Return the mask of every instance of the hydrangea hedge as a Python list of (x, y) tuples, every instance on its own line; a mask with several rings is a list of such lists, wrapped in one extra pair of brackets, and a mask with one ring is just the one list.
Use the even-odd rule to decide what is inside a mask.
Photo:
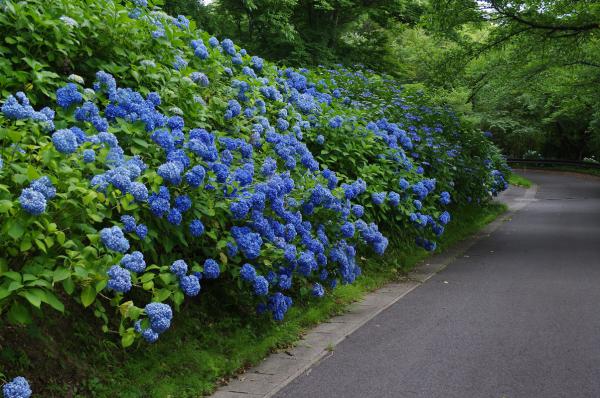
[[(360, 255), (383, 254), (389, 242), (385, 235), (432, 250), (450, 219), (451, 204), (480, 203), (505, 188), (505, 164), (498, 151), (483, 133), (464, 128), (450, 110), (433, 104), (424, 93), (406, 90), (396, 81), (369, 71), (339, 67), (309, 70), (279, 67), (198, 29), (183, 16), (172, 18), (144, 0), (123, 3), (105, 0), (90, 3), (69, 0), (20, 2), (1, 0), (0, 32), (27, 27), (0, 47), (1, 92), (0, 129), (0, 317), (14, 323), (27, 323), (49, 308), (64, 312), (67, 299), (88, 307), (104, 322), (104, 331), (118, 327), (124, 347), (133, 344), (137, 336), (154, 343), (170, 326), (174, 312), (187, 300), (201, 300), (205, 287), (220, 286), (218, 291), (244, 295), (260, 313), (280, 321), (295, 299), (312, 295), (319, 297), (340, 283), (352, 283), (360, 274)], [(25, 51), (24, 42), (31, 44), (25, 67), (16, 60)]]

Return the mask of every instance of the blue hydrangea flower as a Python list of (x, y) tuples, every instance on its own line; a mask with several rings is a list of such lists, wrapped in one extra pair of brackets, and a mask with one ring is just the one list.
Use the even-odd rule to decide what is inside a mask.
[(181, 174), (183, 171), (183, 167), (181, 163), (177, 161), (171, 161), (163, 164), (158, 167), (157, 172), (165, 181), (175, 185), (178, 185), (181, 181)]
[(114, 226), (110, 228), (105, 228), (100, 231), (100, 237), (102, 242), (108, 249), (119, 252), (124, 253), (128, 251), (130, 247), (129, 241), (125, 238), (122, 230), (118, 226)]
[(198, 219), (195, 219), (191, 221), (189, 228), (191, 234), (195, 237), (200, 237), (204, 232), (205, 228), (202, 222)]
[(178, 211), (179, 209), (179, 212), (183, 213), (187, 211), (191, 208), (192, 204), (192, 202), (189, 196), (187, 195), (181, 195), (175, 198), (175, 206)]
[(158, 217), (162, 217), (164, 214), (169, 212), (170, 208), (170, 204), (168, 199), (162, 198), (152, 193), (149, 198), (150, 209), (152, 213)]
[(194, 82), (201, 86), (205, 87), (209, 85), (210, 83), (208, 78), (204, 73), (198, 72), (194, 72), (190, 75), (190, 79)]
[(199, 280), (195, 275), (185, 276), (181, 277), (179, 282), (181, 288), (186, 296), (192, 297), (197, 296), (200, 292), (201, 288)]
[(258, 296), (264, 296), (268, 294), (269, 288), (269, 284), (265, 277), (261, 276), (257, 276), (254, 280), (254, 284), (253, 285), (255, 294)]
[(444, 211), (439, 217), (439, 221), (444, 225), (448, 224), (450, 222), (451, 218), (450, 213), (446, 211)]
[(386, 198), (387, 194), (386, 192), (381, 192), (377, 193), (373, 193), (372, 196), (372, 202), (377, 205), (382, 205), (384, 202)]
[(202, 183), (205, 177), (205, 170), (202, 166), (198, 165), (191, 168), (185, 175), (186, 182), (191, 186), (195, 188), (199, 187)]
[(343, 121), (342, 117), (338, 116), (335, 116), (329, 120), (329, 126), (332, 128), (338, 128), (342, 126)]
[(399, 187), (403, 190), (405, 190), (409, 188), (410, 184), (406, 179), (402, 178), (401, 178), (399, 182)]
[(32, 189), (39, 192), (48, 200), (52, 199), (56, 194), (56, 189), (53, 185), (49, 177), (44, 176), (40, 178), (31, 182), (30, 187)]
[(340, 229), (343, 237), (348, 238), (350, 238), (354, 236), (355, 231), (355, 227), (353, 223), (351, 222), (345, 222)]
[(177, 209), (175, 208), (171, 208), (173, 209), (170, 209), (168, 214), (167, 217), (168, 222), (176, 226), (181, 224), (182, 220), (182, 216), (181, 212)]
[(449, 193), (445, 191), (441, 193), (440, 196), (439, 200), (442, 205), (447, 205), (451, 202), (451, 198)]
[(132, 287), (131, 280), (131, 275), (129, 271), (123, 268), (118, 265), (113, 265), (107, 273), (109, 279), (107, 284), (108, 288), (114, 290), (118, 292), (125, 293), (129, 291)]
[(56, 96), (57, 104), (63, 108), (67, 108), (75, 104), (79, 103), (83, 101), (83, 96), (78, 90), (77, 86), (73, 83), (68, 83), (68, 84), (56, 90)]
[(360, 218), (361, 217), (364, 215), (364, 207), (360, 205), (357, 204), (352, 206), (352, 212), (355, 216)]
[(17, 120), (28, 119), (32, 117), (35, 111), (31, 106), (29, 101), (23, 92), (18, 92), (16, 96), (10, 95), (9, 96), (4, 103), (1, 109), (2, 113), (8, 118)]
[(293, 304), (291, 297), (286, 296), (279, 292), (275, 292), (269, 299), (267, 307), (271, 312), (275, 320), (279, 321), (283, 320), (285, 314)]
[(149, 201), (148, 200), (148, 196), (149, 196), (147, 187), (142, 183), (140, 182), (132, 182), (130, 186), (129, 187), (128, 191), (134, 198), (137, 202), (141, 202), (141, 203)]
[(78, 107), (75, 111), (74, 116), (77, 121), (86, 122), (91, 122), (92, 118), (99, 116), (99, 110), (93, 102), (85, 101), (82, 106)]
[(144, 271), (146, 267), (146, 263), (142, 253), (138, 251), (135, 251), (130, 254), (127, 254), (121, 259), (120, 264), (125, 268), (133, 272), (140, 273)]
[(180, 278), (186, 275), (188, 271), (188, 267), (187, 263), (183, 260), (177, 260), (172, 263), (170, 270), (171, 272), (176, 275)]
[(190, 44), (194, 51), (194, 55), (199, 58), (203, 60), (208, 58), (209, 54), (207, 49), (202, 39), (198, 39), (196, 40), (192, 40)]
[(282, 274), (280, 275), (279, 276), (278, 287), (283, 290), (288, 290), (291, 288), (292, 284), (292, 277), (286, 274)]
[(400, 201), (400, 195), (397, 193), (393, 191), (388, 193), (388, 199), (391, 205), (395, 207), (396, 207), (399, 205)]
[(316, 138), (316, 143), (320, 145), (323, 145), (325, 141), (325, 137), (322, 135), (318, 135)]
[(172, 21), (174, 25), (183, 30), (189, 28), (189, 21), (186, 17), (182, 15), (178, 15), (176, 19), (175, 17)]
[(277, 169), (277, 164), (276, 160), (270, 157), (267, 157), (264, 162), (261, 168), (261, 173), (265, 176), (271, 176), (274, 174)]
[(240, 271), (240, 275), (242, 279), (248, 282), (253, 282), (256, 278), (256, 272), (255, 268), (251, 265), (246, 263), (241, 267)]
[(300, 253), (298, 261), (299, 272), (305, 276), (309, 276), (312, 272), (318, 268), (315, 257), (313, 252), (309, 251), (304, 251)]
[(418, 199), (421, 200), (425, 199), (429, 193), (429, 191), (422, 181), (420, 181), (413, 185), (412, 188), (413, 193), (417, 196)]
[(234, 257), (236, 256), (238, 252), (238, 248), (236, 244), (232, 242), (227, 242), (227, 248), (228, 256), (230, 257)]
[(234, 65), (241, 65), (243, 64), (243, 60), (241, 56), (241, 54), (236, 54), (231, 60)]
[(32, 391), (28, 382), (24, 377), (18, 376), (20, 377), (15, 377), (12, 381), (5, 384), (2, 389), (3, 395), (4, 398), (30, 398), (32, 394)]
[(233, 118), (237, 116), (241, 113), (242, 109), (242, 108), (238, 101), (231, 99), (233, 100), (229, 100), (227, 108), (225, 112), (225, 120), (228, 120)]
[(153, 343), (157, 341), (160, 335), (151, 328), (147, 328), (141, 334), (145, 341), (149, 343)]
[(313, 296), (318, 297), (323, 297), (325, 293), (324, 290), (323, 286), (319, 283), (317, 282), (313, 284), (312, 293)]
[(147, 235), (148, 231), (148, 229), (146, 225), (142, 224), (138, 224), (135, 229), (135, 232), (141, 240), (144, 240)]
[(148, 317), (150, 322), (150, 326), (153, 331), (160, 334), (167, 330), (170, 326), (171, 321), (172, 317), (172, 309), (168, 304), (153, 302), (145, 306), (145, 312)]
[(179, 70), (183, 69), (187, 66), (188, 62), (179, 55), (177, 55), (173, 63), (173, 67), (175, 70)]
[(215, 260), (211, 259), (207, 259), (206, 261), (205, 259), (204, 265), (203, 276), (208, 279), (214, 279), (218, 278), (220, 273), (220, 269), (219, 265)]
[(222, 41), (221, 46), (227, 55), (234, 56), (236, 55), (235, 47), (233, 41), (227, 38)]
[(248, 259), (252, 260), (258, 258), (260, 254), (260, 250), (262, 246), (263, 241), (260, 235), (251, 231), (248, 227), (233, 227), (231, 230), (233, 236), (237, 244), (241, 251)]
[(123, 228), (124, 232), (128, 233), (134, 231), (136, 226), (136, 222), (134, 217), (129, 215), (123, 215), (121, 218), (121, 222), (124, 224)]
[(60, 153), (70, 154), (75, 152), (79, 146), (76, 135), (69, 129), (63, 129), (55, 132), (52, 136), (52, 141), (57, 151), (62, 152)]
[(19, 200), (21, 207), (27, 212), (33, 215), (38, 215), (44, 212), (46, 209), (47, 204), (46, 199), (43, 194), (31, 188), (24, 188), (20, 196)]
[(91, 163), (95, 161), (95, 151), (92, 149), (85, 149), (83, 153), (83, 161), (86, 163)]

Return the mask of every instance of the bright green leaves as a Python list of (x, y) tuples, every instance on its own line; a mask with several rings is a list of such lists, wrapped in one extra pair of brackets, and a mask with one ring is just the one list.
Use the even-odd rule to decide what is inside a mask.
[(87, 285), (82, 291), (80, 296), (81, 302), (84, 307), (87, 307), (91, 305), (94, 301), (96, 297), (97, 293), (95, 289), (91, 285)]

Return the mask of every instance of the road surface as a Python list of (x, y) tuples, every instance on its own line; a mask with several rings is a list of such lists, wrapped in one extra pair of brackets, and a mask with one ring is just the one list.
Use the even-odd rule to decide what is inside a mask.
[(364, 325), (335, 348), (333, 354), (314, 366), (279, 392), (277, 398), (326, 397), (361, 398), (370, 397), (477, 398), (481, 397), (506, 398), (600, 397), (600, 178), (553, 172), (527, 172), (525, 176), (540, 186), (535, 199), (487, 238), (482, 239), (440, 273)]

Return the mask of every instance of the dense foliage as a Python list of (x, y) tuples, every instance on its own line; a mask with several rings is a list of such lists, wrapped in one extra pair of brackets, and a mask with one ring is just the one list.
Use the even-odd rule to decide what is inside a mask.
[(453, 0), (448, 2), (434, 2), (429, 25), (435, 32), (456, 45), (440, 65), (458, 79), (448, 79), (447, 84), (451, 91), (460, 91), (460, 86), (467, 86), (463, 98), (471, 107), (467, 113), (482, 128), (491, 130), (507, 155), (513, 157), (534, 156), (583, 160), (600, 155), (600, 104), (595, 88), (600, 77), (600, 64), (596, 61), (600, 55), (598, 36), (600, 29), (600, 7), (597, 1), (534, 0), (498, 1)]
[(1, 45), (0, 174), (0, 317), (16, 325), (42, 318), (47, 310), (65, 311), (65, 303), (78, 302), (104, 322), (103, 330), (120, 333), (123, 346), (132, 345), (138, 336), (152, 343), (170, 327), (174, 310), (179, 310), (184, 301), (201, 300), (205, 291), (281, 321), (293, 301), (322, 296), (339, 283), (352, 283), (360, 274), (360, 255), (383, 254), (390, 237), (431, 250), (451, 219), (448, 204), (480, 203), (506, 187), (504, 161), (488, 137), (479, 131), (463, 127), (451, 110), (437, 105), (423, 91), (406, 89), (391, 77), (364, 70), (339, 67), (304, 69), (280, 68), (234, 45), (230, 39), (212, 37), (183, 16), (171, 17), (143, 0), (122, 3), (106, 0), (86, 2), (68, 0), (3, 1), (0, 28), (6, 41)]
[(194, 0), (166, 0), (168, 9), (189, 13), (203, 26), (214, 32), (231, 35), (243, 45), (272, 59), (295, 65), (345, 63), (361, 63), (371, 68), (391, 74), (404, 83), (421, 84), (443, 102), (451, 102), (456, 110), (473, 125), (493, 132), (495, 141), (511, 157), (531, 156), (572, 159), (600, 158), (599, 102), (595, 90), (600, 74), (598, 33), (599, 7), (597, 1), (537, 0), (500, 0), (486, 1), (464, 0), (440, 1), (403, 0), (387, 1), (312, 1), (290, 0), (282, 2), (226, 0), (215, 0), (204, 5)]

